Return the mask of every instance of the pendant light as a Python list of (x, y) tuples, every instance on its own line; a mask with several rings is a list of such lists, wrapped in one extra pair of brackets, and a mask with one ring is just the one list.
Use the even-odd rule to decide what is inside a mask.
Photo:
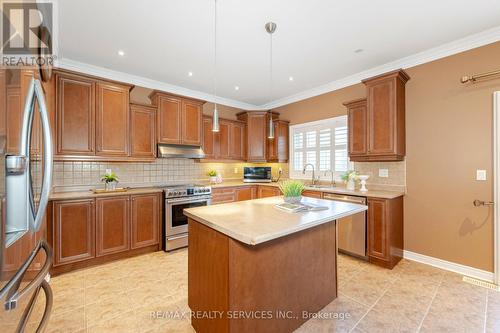
[(219, 116), (217, 108), (217, 0), (214, 0), (214, 109), (213, 114), (212, 131), (215, 132), (219, 132), (220, 129), (219, 124)]
[[(269, 22), (265, 24), (265, 28), (268, 33), (269, 33), (270, 37), (270, 67), (269, 88), (270, 100), (272, 99), (273, 77), (273, 59), (272, 54), (273, 56), (272, 41), (272, 36), (275, 31), (277, 26), (275, 22)], [(272, 110), (270, 110), (269, 115), (269, 126), (268, 139), (274, 139), (275, 136), (274, 129)]]

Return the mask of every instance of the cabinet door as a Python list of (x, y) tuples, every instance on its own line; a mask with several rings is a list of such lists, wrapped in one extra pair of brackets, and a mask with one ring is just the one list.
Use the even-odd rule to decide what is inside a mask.
[(112, 84), (99, 82), (97, 85), (96, 137), (97, 141), (96, 149), (98, 155), (111, 156), (128, 156), (129, 120), (129, 88)]
[(262, 198), (269, 197), (277, 196), (281, 195), (281, 191), (277, 188), (269, 186), (259, 186), (258, 189), (258, 198)]
[(144, 195), (135, 195), (131, 196), (131, 248), (133, 249), (158, 244), (159, 240), (159, 220), (160, 194), (146, 194)]
[(56, 154), (61, 155), (95, 155), (95, 85), (93, 80), (74, 75), (60, 74), (56, 74), (56, 94), (57, 98), (56, 107)]
[(80, 200), (58, 201), (53, 202), (53, 208), (52, 235), (54, 251), (54, 266), (76, 262), (96, 257), (95, 256), (95, 211), (93, 198)]
[(322, 198), (322, 193), (318, 191), (315, 191), (307, 190), (303, 192), (302, 195), (303, 196), (315, 198)]
[(181, 116), (182, 132), (181, 144), (200, 146), (202, 139), (202, 103), (186, 100), (182, 100), (182, 114)]
[(211, 159), (215, 158), (215, 145), (214, 147), (215, 134), (212, 130), (212, 118), (207, 117), (203, 117), (203, 138), (202, 145), (206, 160), (207, 159)]
[(241, 123), (233, 122), (230, 129), (230, 135), (231, 139), (229, 144), (230, 146), (230, 154), (229, 154), (232, 159), (240, 160), (244, 160), (244, 145), (245, 125)]
[(227, 203), (236, 201), (236, 196), (235, 192), (236, 192), (234, 188), (217, 188), (212, 190), (212, 197), (211, 204), (216, 204)]
[(247, 160), (250, 162), (259, 162), (266, 161), (267, 136), (266, 133), (266, 113), (249, 112), (247, 119)]
[(130, 109), (130, 117), (131, 135), (130, 152), (132, 157), (137, 157), (154, 158), (156, 155), (156, 109), (146, 106), (131, 104)]
[(158, 96), (158, 103), (157, 126), (158, 138), (158, 142), (168, 144), (181, 144), (181, 114), (182, 104), (181, 99), (172, 97), (162, 96)]
[(367, 229), (368, 239), (368, 255), (381, 259), (387, 260), (389, 259), (388, 246), (387, 214), (387, 207), (386, 200), (382, 199), (368, 198), (368, 205), (367, 217), (368, 223)]
[(130, 236), (129, 203), (130, 199), (129, 196), (115, 196), (117, 197), (100, 198), (96, 198), (96, 256), (102, 256), (114, 253), (125, 251), (130, 248)]
[[(267, 138), (267, 134), (266, 136), (267, 148), (267, 161), (272, 162), (276, 162), (278, 159), (278, 145), (279, 133), (278, 122), (274, 121), (273, 124), (275, 136), (273, 139)], [(267, 128), (266, 133), (268, 130)]]
[(219, 132), (214, 134), (215, 138), (216, 156), (217, 158), (225, 160), (230, 159), (230, 141), (231, 143), (230, 131), (231, 123), (227, 121), (221, 119), (219, 125), (220, 129)]
[(386, 155), (395, 153), (395, 127), (396, 111), (395, 98), (394, 94), (396, 93), (395, 84), (394, 80), (387, 80), (378, 84), (368, 85), (367, 89), (368, 97), (368, 119), (369, 123), (368, 138), (368, 151), (370, 155)]
[(237, 188), (236, 191), (236, 201), (240, 201), (251, 200), (256, 198), (256, 187), (252, 187), (247, 187)]
[(348, 145), (348, 152), (350, 157), (363, 156), (367, 155), (367, 112), (366, 99), (362, 99), (364, 100), (359, 100), (344, 104), (348, 107)]

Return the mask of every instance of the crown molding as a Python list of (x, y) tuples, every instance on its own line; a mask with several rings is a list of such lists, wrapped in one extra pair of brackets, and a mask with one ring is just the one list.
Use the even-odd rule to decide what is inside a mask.
[(231, 99), (220, 97), (215, 98), (214, 95), (134, 75), (108, 69), (64, 58), (56, 61), (56, 66), (69, 70), (76, 71), (117, 81), (128, 83), (147, 88), (154, 89), (225, 105), (245, 110), (260, 111), (279, 107), (357, 84), (364, 79), (402, 68), (409, 68), (489, 44), (500, 41), (500, 26), (453, 41), (431, 49), (378, 66), (314, 88), (292, 95), (261, 105), (255, 105)]
[(245, 110), (253, 110), (258, 109), (258, 106), (234, 100), (221, 97), (214, 98), (216, 97), (214, 95), (174, 85), (151, 79), (101, 67), (80, 62), (65, 58), (56, 60), (55, 66), (64, 69), (78, 72), (120, 82), (126, 83), (151, 89), (158, 90), (174, 94), (202, 100)]
[(495, 42), (500, 41), (500, 26), (453, 41), (434, 48), (375, 67), (349, 76), (287, 97), (282, 98), (260, 106), (261, 109), (270, 109), (275, 108), (306, 99), (356, 84), (367, 78), (375, 76), (399, 69), (403, 69), (416, 66), (469, 50)]

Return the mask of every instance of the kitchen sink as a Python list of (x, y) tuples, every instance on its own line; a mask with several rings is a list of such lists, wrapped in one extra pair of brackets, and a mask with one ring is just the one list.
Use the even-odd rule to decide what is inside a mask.
[(305, 186), (310, 188), (327, 189), (332, 189), (336, 188), (336, 186), (328, 185), (307, 185)]

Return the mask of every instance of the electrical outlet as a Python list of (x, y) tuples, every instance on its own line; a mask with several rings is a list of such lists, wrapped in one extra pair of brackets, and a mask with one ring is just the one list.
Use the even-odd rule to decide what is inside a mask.
[(486, 181), (487, 179), (487, 175), (486, 170), (482, 170), (478, 169), (477, 171), (476, 169), (476, 180), (479, 181)]
[(388, 178), (389, 176), (389, 170), (387, 169), (379, 169), (379, 177), (384, 178)]
[(106, 170), (105, 174), (110, 175), (112, 173), (112, 169), (106, 169)]
[(278, 170), (278, 174), (281, 175), (283, 172), (282, 168), (280, 167)]

